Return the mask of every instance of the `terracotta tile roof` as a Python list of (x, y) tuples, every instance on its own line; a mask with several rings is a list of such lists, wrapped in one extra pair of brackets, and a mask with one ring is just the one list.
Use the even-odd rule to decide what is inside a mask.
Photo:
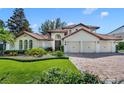
[(101, 34), (96, 34), (100, 37), (102, 38), (100, 39), (107, 40), (122, 40), (122, 38), (116, 37), (111, 35)]
[(81, 25), (91, 29), (97, 29), (101, 28), (97, 26), (85, 25), (81, 23), (77, 24), (69, 25), (62, 28), (65, 29), (70, 29), (75, 27), (79, 25)]
[(102, 40), (122, 40), (122, 38), (118, 38), (110, 35), (106, 35), (94, 33), (90, 31), (90, 29), (84, 27), (80, 29), (79, 30), (72, 33), (68, 35), (63, 38), (64, 39), (82, 30), (87, 32), (88, 33), (93, 35)]
[(58, 33), (56, 32), (60, 33), (64, 33), (68, 31), (65, 29), (53, 29), (55, 30), (49, 30), (48, 32)]
[(33, 33), (25, 31), (24, 31), (20, 33), (16, 36), (18, 37), (23, 34), (24, 34), (24, 33), (29, 35), (34, 38), (40, 40), (52, 40), (48, 34), (44, 35), (43, 34)]
[(87, 25), (90, 29), (98, 29), (101, 28), (97, 26)]

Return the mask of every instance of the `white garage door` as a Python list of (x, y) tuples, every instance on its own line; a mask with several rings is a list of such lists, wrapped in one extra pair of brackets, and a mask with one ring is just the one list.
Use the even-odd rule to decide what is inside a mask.
[(67, 42), (66, 46), (67, 48), (67, 52), (70, 53), (79, 53), (80, 51), (80, 42), (78, 41), (67, 41), (66, 44)]
[(87, 41), (83, 42), (83, 52), (86, 53), (92, 53), (96, 52), (96, 43), (92, 41)]
[(110, 42), (100, 42), (100, 52), (112, 52), (112, 47)]

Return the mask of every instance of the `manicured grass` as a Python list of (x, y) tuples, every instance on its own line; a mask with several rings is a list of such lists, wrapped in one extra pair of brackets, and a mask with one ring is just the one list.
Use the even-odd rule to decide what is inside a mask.
[(68, 70), (70, 72), (72, 72), (79, 73), (79, 72), (73, 64), (67, 59), (54, 59), (41, 61), (33, 62), (20, 62), (9, 60), (1, 60), (0, 58), (0, 83), (6, 83), (17, 84), (15, 83), (19, 84), (24, 83), (22, 84), (28, 83), (34, 78), (40, 75), (41, 75), (42, 72), (46, 71), (51, 68), (59, 68), (63, 70), (63, 71)]

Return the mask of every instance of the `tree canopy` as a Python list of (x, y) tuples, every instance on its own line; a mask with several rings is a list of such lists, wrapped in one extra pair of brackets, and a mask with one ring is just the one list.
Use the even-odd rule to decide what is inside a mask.
[(10, 32), (7, 30), (3, 28), (0, 28), (0, 41), (6, 43), (14, 44), (14, 35)]
[(16, 34), (21, 31), (25, 31), (24, 30), (32, 32), (32, 30), (31, 30), (29, 22), (26, 18), (24, 13), (24, 9), (20, 8), (16, 8), (13, 12), (13, 15), (8, 19), (7, 23), (7, 27), (9, 30), (9, 31), (14, 33), (15, 34)]
[(4, 28), (5, 26), (4, 21), (0, 19), (0, 28)]
[(59, 29), (60, 29), (66, 25), (66, 22), (63, 21), (62, 22), (60, 18), (56, 18), (55, 20), (47, 20), (43, 23), (42, 23), (40, 28), (39, 29), (41, 33), (46, 34), (47, 34), (48, 30)]

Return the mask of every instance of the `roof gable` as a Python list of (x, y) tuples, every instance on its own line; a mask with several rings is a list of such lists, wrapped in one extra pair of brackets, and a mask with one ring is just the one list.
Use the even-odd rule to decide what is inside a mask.
[(68, 37), (77, 33), (78, 32), (83, 30), (84, 31), (102, 40), (121, 40), (123, 39), (119, 38), (109, 35), (106, 35), (94, 33), (89, 30), (90, 29), (84, 28), (83, 28), (79, 29), (79, 30), (72, 33), (68, 35), (63, 38), (64, 39)]
[(62, 28), (65, 29), (70, 29), (74, 28), (78, 26), (83, 26), (90, 29), (99, 29), (101, 27), (96, 26), (86, 25), (82, 23), (80, 23), (78, 24), (69, 25)]
[(46, 35), (39, 34), (37, 33), (33, 33), (25, 31), (23, 31), (17, 35), (17, 37), (22, 36), (20, 35), (26, 34), (32, 37), (33, 38), (40, 40), (52, 40), (48, 34)]

